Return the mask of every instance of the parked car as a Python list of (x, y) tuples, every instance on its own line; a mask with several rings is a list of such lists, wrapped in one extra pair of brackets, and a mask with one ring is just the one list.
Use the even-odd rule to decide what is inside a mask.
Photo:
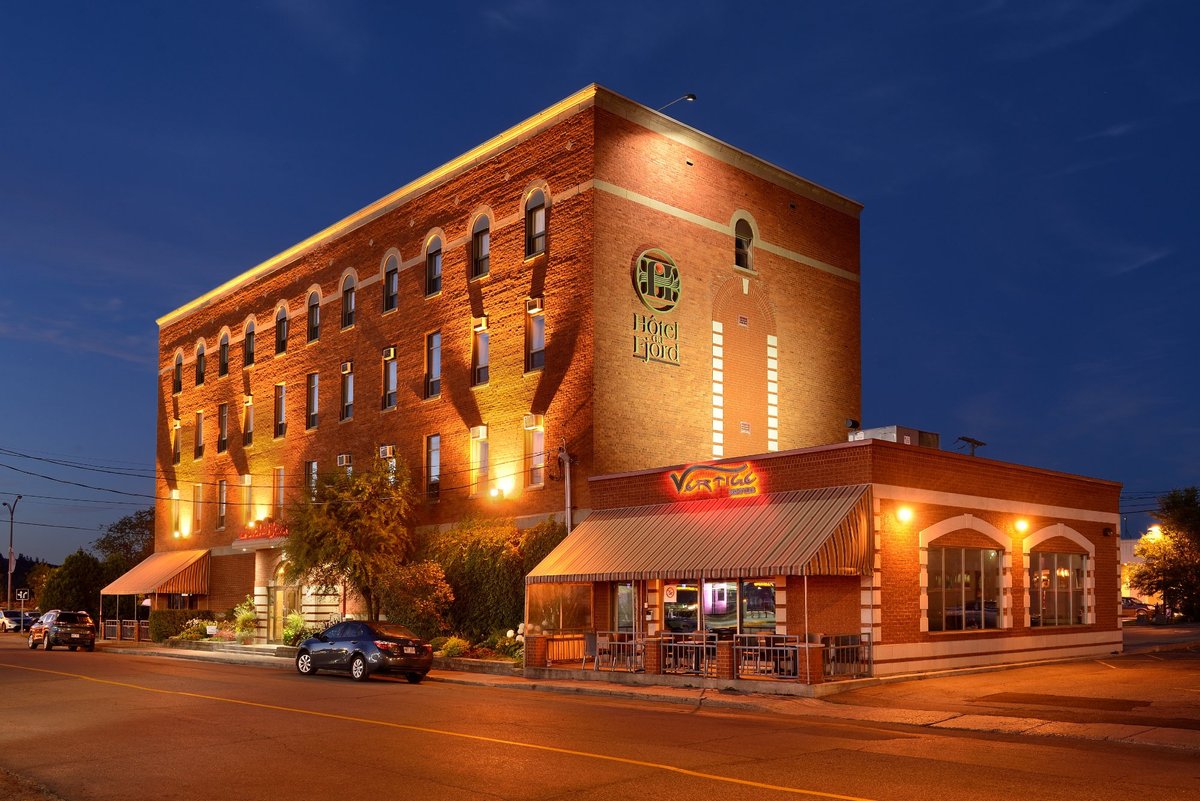
[(365, 680), (378, 671), (403, 674), (410, 683), (419, 683), (428, 672), (432, 664), (432, 647), (404, 627), (396, 624), (359, 621), (346, 621), (335, 624), (320, 634), (304, 641), (299, 645), (295, 663), (297, 671), (302, 675), (313, 675), (319, 670), (334, 670), (347, 671), (354, 680)]
[(28, 630), (29, 626), (24, 620), (22, 613), (18, 610), (3, 610), (0, 614), (0, 631), (9, 632), (13, 631)]
[(93, 651), (95, 646), (96, 628), (89, 614), (84, 611), (73, 611), (51, 610), (41, 617), (30, 629), (28, 644), (29, 649), (37, 648), (39, 644), (47, 651), (58, 645), (65, 646), (72, 652), (81, 647), (87, 651)]
[(1153, 606), (1132, 597), (1126, 596), (1121, 598), (1121, 617), (1135, 617), (1142, 621), (1153, 615)]

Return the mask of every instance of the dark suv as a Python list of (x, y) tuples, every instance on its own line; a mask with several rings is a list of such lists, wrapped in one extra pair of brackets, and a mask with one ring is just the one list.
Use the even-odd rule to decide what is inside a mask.
[(39, 644), (47, 651), (57, 645), (66, 646), (71, 652), (81, 647), (87, 651), (93, 651), (95, 646), (96, 628), (88, 612), (52, 610), (43, 615), (30, 629), (28, 643), (29, 649), (36, 649)]

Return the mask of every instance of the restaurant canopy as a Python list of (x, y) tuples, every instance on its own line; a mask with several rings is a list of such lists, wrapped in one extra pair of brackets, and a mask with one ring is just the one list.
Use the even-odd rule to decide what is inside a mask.
[(783, 575), (871, 575), (872, 565), (870, 542), (871, 497), (868, 484), (766, 494), (761, 496), (726, 498), (595, 511), (584, 520), (526, 577), (526, 584), (657, 579), (750, 578)]
[(100, 595), (173, 594), (207, 595), (208, 591), (209, 565), (209, 551), (205, 549), (156, 552), (104, 588)]

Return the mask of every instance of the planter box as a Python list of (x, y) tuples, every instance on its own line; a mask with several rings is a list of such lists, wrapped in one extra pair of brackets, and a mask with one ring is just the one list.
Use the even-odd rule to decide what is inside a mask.
[(522, 675), (522, 668), (520, 663), (515, 663), (509, 660), (491, 660), (454, 657), (440, 657), (434, 656), (433, 665), (434, 669), (492, 674), (493, 675), (509, 675), (518, 676)]

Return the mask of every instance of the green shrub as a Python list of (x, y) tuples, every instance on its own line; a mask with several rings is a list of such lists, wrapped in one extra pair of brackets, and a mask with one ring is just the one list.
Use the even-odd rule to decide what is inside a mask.
[(458, 637), (448, 637), (444, 642), (441, 649), (442, 655), (446, 657), (455, 657), (460, 656), (468, 651), (471, 644), (467, 641)]
[(441, 651), (449, 638), (445, 636), (439, 636), (434, 638), (430, 641), (431, 649), (436, 652)]
[(233, 611), (234, 631), (239, 642), (247, 643), (255, 636), (257, 629), (257, 611), (252, 596), (247, 595), (244, 601), (237, 605)]
[(197, 619), (210, 619), (214, 616), (211, 610), (187, 610), (168, 609), (164, 610), (152, 610), (149, 615), (149, 629), (151, 640), (160, 643), (178, 635), (187, 628), (189, 621)]

